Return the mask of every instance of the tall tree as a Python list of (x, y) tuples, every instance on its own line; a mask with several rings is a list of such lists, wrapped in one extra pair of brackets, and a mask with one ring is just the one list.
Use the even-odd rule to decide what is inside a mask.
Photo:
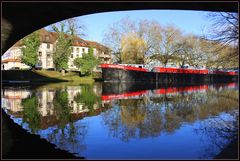
[(72, 51), (71, 47), (72, 43), (72, 38), (71, 36), (67, 36), (64, 31), (65, 31), (65, 24), (66, 23), (62, 22), (60, 24), (60, 30), (55, 24), (51, 26), (57, 34), (57, 40), (55, 48), (53, 55), (53, 61), (57, 70), (62, 70), (63, 76), (64, 74), (64, 69), (65, 71), (68, 67), (68, 63), (70, 55)]
[(79, 26), (79, 24), (77, 24), (77, 19), (72, 18), (64, 21), (59, 22), (59, 27), (58, 24), (54, 24), (53, 23), (52, 28), (56, 33), (57, 31), (57, 40), (55, 50), (53, 54), (53, 61), (57, 70), (61, 70), (63, 75), (65, 70), (68, 69), (68, 63), (71, 52), (72, 54), (72, 49), (71, 47), (73, 42), (76, 38), (76, 36), (82, 34), (80, 30), (84, 28), (84, 26)]
[(145, 59), (145, 63), (148, 63), (152, 60), (148, 58), (155, 53), (154, 49), (158, 47), (162, 41), (162, 29), (163, 29), (158, 22), (154, 21), (144, 20), (142, 20), (138, 22), (138, 31), (136, 32), (141, 39), (144, 40), (146, 49), (145, 50), (145, 55), (144, 53)]
[(193, 35), (186, 35), (188, 36), (183, 36), (177, 44), (178, 51), (176, 57), (177, 60), (181, 67), (182, 65), (188, 64), (192, 66), (199, 67), (205, 67), (207, 62), (208, 56), (207, 50), (204, 50), (204, 47), (201, 39)]
[(178, 47), (177, 45), (180, 39), (181, 35), (182, 35), (180, 30), (177, 28), (171, 25), (168, 25), (162, 29), (162, 37), (161, 41), (157, 45), (153, 47), (154, 52), (155, 53), (151, 55), (151, 59), (154, 59), (159, 61), (165, 66), (167, 65), (169, 61), (174, 60), (178, 51)]
[(122, 62), (121, 57), (121, 45), (122, 35), (126, 32), (128, 27), (132, 25), (127, 25), (131, 22), (130, 21), (128, 18), (124, 18), (118, 22), (116, 22), (110, 25), (108, 31), (104, 34), (104, 38), (103, 41), (105, 45), (111, 48), (113, 55), (113, 61), (116, 62), (120, 63)]
[[(123, 62), (122, 61), (121, 59), (122, 51), (124, 51), (122, 47), (124, 47), (123, 43), (124, 39), (129, 38), (131, 38), (131, 35), (135, 34), (135, 37), (143, 42), (144, 42), (144, 61), (147, 62), (146, 59), (152, 52), (153, 46), (156, 46), (159, 41), (160, 39), (161, 41), (161, 28), (158, 22), (154, 21), (143, 20), (135, 21), (131, 20), (127, 17), (111, 25), (108, 30), (105, 34), (103, 40), (106, 46), (110, 47), (113, 53), (115, 61), (119, 63)], [(135, 43), (132, 43), (132, 48), (134, 44)], [(136, 45), (134, 48), (138, 48)]]
[(36, 31), (32, 33), (24, 38), (23, 39), (23, 47), (21, 48), (22, 54), (21, 61), (26, 64), (34, 68), (38, 61), (38, 52), (40, 44), (40, 38), (39, 31)]
[(212, 26), (210, 29), (210, 33), (212, 34), (206, 35), (208, 39), (220, 42), (224, 45), (231, 45), (238, 46), (239, 38), (239, 32), (238, 15), (237, 13), (223, 12), (213, 12), (215, 13), (210, 13), (209, 12), (208, 17), (212, 22)]
[(121, 45), (121, 59), (123, 63), (136, 64), (144, 64), (144, 57), (146, 49), (146, 44), (144, 40), (138, 37), (135, 33), (130, 33), (132, 34), (128, 34), (122, 38)]
[[(207, 15), (209, 19), (212, 23), (212, 27), (208, 29), (210, 34), (204, 35), (204, 38), (208, 40), (216, 42), (215, 43), (214, 50), (214, 54), (216, 55), (220, 54), (221, 55), (225, 52), (225, 57), (229, 57), (227, 58), (229, 59), (218, 60), (236, 66), (235, 60), (239, 60), (238, 47), (239, 49), (239, 28), (238, 13), (224, 12), (214, 12)], [(225, 48), (232, 48), (232, 50), (228, 50)], [(222, 56), (219, 56), (219, 58), (223, 58)]]

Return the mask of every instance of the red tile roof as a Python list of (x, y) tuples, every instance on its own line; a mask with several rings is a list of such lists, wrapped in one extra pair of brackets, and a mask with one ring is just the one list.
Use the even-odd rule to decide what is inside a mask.
[[(76, 36), (74, 38), (73, 44), (71, 45), (75, 46), (88, 47), (93, 47), (99, 50), (104, 50), (102, 51), (111, 50), (107, 47), (102, 45), (102, 44), (92, 41), (88, 41)], [(55, 32), (51, 32), (46, 30), (46, 29), (43, 28), (39, 30), (40, 34), (40, 41), (44, 43), (49, 43), (54, 44), (52, 43), (56, 42), (57, 38), (57, 33)], [(22, 40), (20, 40), (14, 44), (13, 47), (18, 47), (22, 46)], [(70, 36), (70, 35), (65, 34), (65, 36), (66, 38)]]
[(2, 63), (13, 62), (21, 62), (21, 60), (17, 59), (13, 59), (9, 58), (11, 59), (5, 59), (1, 61)]

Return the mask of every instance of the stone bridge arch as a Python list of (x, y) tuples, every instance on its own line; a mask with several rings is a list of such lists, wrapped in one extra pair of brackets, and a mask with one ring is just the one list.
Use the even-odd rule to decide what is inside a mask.
[(208, 1), (196, 2), (192, 1), (186, 2), (176, 2), (167, 1), (163, 2), (159, 1), (145, 1), (141, 2), (127, 1), (121, 1), (112, 2), (104, 1), (100, 2), (95, 1), (81, 2), (12, 2), (2, 2), (2, 19), (1, 28), (2, 50), (2, 54), (15, 43), (22, 38), (36, 30), (51, 24), (68, 18), (90, 14), (103, 12), (116, 11), (132, 10), (151, 9), (163, 9), (192, 10), (213, 11), (238, 12), (238, 1), (228, 1), (206, 2)]

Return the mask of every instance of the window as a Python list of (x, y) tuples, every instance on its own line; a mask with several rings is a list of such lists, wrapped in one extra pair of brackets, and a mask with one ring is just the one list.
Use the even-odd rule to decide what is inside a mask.
[(39, 55), (40, 56), (42, 56), (42, 52), (40, 50)]
[(45, 38), (48, 43), (49, 41), (49, 36), (47, 35), (45, 35)]
[(47, 53), (47, 57), (50, 57), (52, 55), (49, 53)]
[(84, 53), (85, 52), (85, 48), (82, 48), (82, 52)]
[(48, 42), (47, 44), (47, 48), (49, 49), (50, 48), (50, 44)]
[(78, 57), (79, 57), (79, 54), (75, 55)]
[(39, 60), (37, 66), (42, 66), (42, 62), (43, 61)]
[(49, 60), (47, 60), (47, 66), (51, 66), (49, 65), (51, 64)]
[(72, 53), (71, 56), (72, 59), (74, 57)]
[(79, 53), (79, 48), (77, 48), (77, 53)]

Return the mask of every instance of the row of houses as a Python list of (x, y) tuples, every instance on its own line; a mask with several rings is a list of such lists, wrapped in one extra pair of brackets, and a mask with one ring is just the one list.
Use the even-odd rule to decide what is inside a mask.
[[(92, 47), (94, 52), (94, 56), (95, 56), (99, 59), (101, 63), (111, 63), (111, 56), (110, 49), (103, 45), (99, 43), (82, 39), (76, 36), (73, 41), (72, 46), (72, 52), (69, 59), (68, 65), (69, 69), (67, 70), (78, 70), (76, 66), (73, 63), (74, 59), (78, 57), (82, 57), (83, 53), (88, 53), (89, 49)], [(36, 64), (36, 68), (45, 69), (54, 69), (53, 57), (54, 47), (56, 43), (57, 39), (57, 33), (55, 32), (50, 32), (44, 29), (44, 28), (39, 30), (40, 36), (40, 46), (38, 52), (38, 63)], [(21, 61), (22, 52), (21, 49), (23, 46), (22, 42), (20, 40), (9, 49), (2, 57), (1, 66), (2, 70), (7, 70), (15, 68), (21, 69), (25, 69), (30, 67), (23, 63)]]

